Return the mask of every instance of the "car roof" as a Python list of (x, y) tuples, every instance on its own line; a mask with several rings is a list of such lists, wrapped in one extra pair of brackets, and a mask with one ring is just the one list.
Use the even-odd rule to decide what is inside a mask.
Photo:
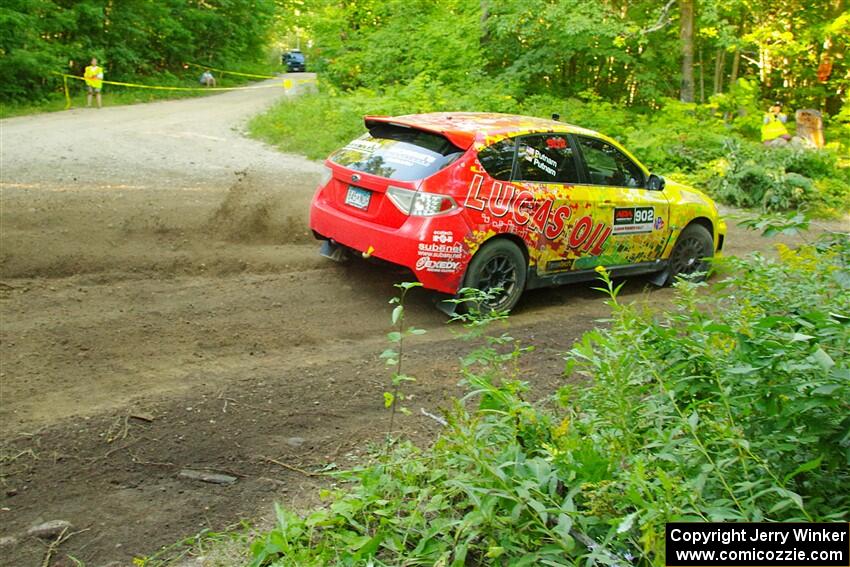
[(367, 128), (371, 125), (380, 122), (410, 127), (441, 134), (457, 146), (464, 150), (476, 143), (488, 145), (502, 138), (527, 134), (552, 132), (590, 135), (607, 140), (610, 138), (597, 132), (564, 122), (527, 116), (496, 113), (468, 112), (438, 112), (432, 113), (395, 116), (365, 116), (364, 120)]

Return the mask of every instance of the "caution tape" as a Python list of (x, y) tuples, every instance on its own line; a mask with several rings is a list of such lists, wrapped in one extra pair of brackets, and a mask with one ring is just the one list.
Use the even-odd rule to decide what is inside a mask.
[[(229, 91), (252, 90), (283, 87), (286, 90), (290, 90), (294, 84), (302, 84), (316, 82), (315, 78), (309, 79), (299, 79), (295, 81), (291, 79), (284, 79), (280, 84), (264, 85), (259, 85), (243, 87), (188, 87), (158, 86), (105, 80), (101, 80), (101, 83), (106, 84), (120, 86), (153, 90), (208, 92), (209, 91)], [(81, 81), (87, 80), (83, 77), (56, 72), (51, 73), (62, 76), (66, 102), (66, 109), (70, 108), (71, 102), (68, 86), (68, 78)], [(278, 77), (268, 77), (273, 79)]]
[(223, 74), (227, 74), (246, 77), (257, 78), (270, 79), (277, 78), (276, 76), (253, 74), (239, 72), (229, 71), (207, 66), (193, 63), (186, 63), (186, 65), (217, 72)]

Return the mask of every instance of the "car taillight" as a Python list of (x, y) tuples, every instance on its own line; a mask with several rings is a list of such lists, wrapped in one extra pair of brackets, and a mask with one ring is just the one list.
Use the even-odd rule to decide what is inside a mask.
[(319, 180), (319, 187), (323, 187), (329, 182), (333, 175), (333, 170), (327, 166), (324, 166), (324, 169)]
[(411, 216), (434, 216), (445, 213), (457, 208), (457, 204), (452, 197), (443, 195), (416, 191), (395, 187), (389, 187), (386, 193), (393, 204), (402, 212)]

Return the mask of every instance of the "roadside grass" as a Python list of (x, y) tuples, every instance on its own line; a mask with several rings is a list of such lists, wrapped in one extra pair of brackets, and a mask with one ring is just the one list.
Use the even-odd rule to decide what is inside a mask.
[[(197, 91), (169, 91), (126, 87), (111, 85), (104, 85), (102, 100), (104, 107), (128, 105), (158, 101), (209, 96), (223, 91), (206, 91), (200, 86), (198, 78), (203, 70), (192, 66), (191, 70), (179, 75), (167, 74), (137, 78), (121, 78), (105, 77), (113, 80), (144, 85), (189, 88), (197, 88)], [(51, 80), (57, 84), (49, 98), (31, 102), (0, 102), (0, 119), (65, 110), (66, 103), (61, 76)], [(237, 64), (226, 69), (244, 73), (272, 76), (286, 72), (285, 68), (270, 63), (254, 64)], [(246, 86), (261, 79), (214, 72), (218, 87), (235, 87)], [(86, 93), (83, 81), (71, 79), (68, 82), (72, 108), (86, 108)], [(92, 100), (92, 107), (96, 106), (96, 101)]]
[(820, 150), (808, 150), (794, 147), (766, 148), (758, 141), (759, 117), (748, 116), (727, 124), (716, 107), (711, 105), (687, 105), (671, 100), (656, 111), (641, 113), (605, 102), (536, 96), (520, 101), (485, 86), (475, 89), (460, 90), (437, 84), (415, 81), (407, 85), (389, 87), (381, 92), (364, 89), (342, 92), (323, 83), (318, 93), (281, 101), (249, 123), (249, 130), (252, 135), (284, 151), (304, 155), (311, 159), (324, 159), (333, 151), (365, 132), (363, 116), (367, 114), (397, 115), (437, 111), (492, 111), (547, 117), (556, 112), (567, 122), (597, 130), (619, 140), (653, 171), (704, 190), (720, 202), (738, 207), (765, 211), (802, 210), (813, 216), (827, 218), (845, 217), (850, 209), (850, 147), (846, 145), (850, 126), (836, 121), (827, 128), (828, 147)]

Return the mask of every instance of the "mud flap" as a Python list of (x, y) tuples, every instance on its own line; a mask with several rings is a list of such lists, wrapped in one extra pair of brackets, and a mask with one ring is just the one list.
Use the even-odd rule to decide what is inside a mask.
[(344, 263), (347, 259), (347, 253), (345, 247), (338, 244), (331, 240), (326, 240), (322, 243), (319, 254), (324, 257), (339, 263)]
[(432, 298), (436, 308), (448, 316), (453, 317), (457, 311), (458, 304), (448, 300), (456, 299), (460, 296), (454, 295), (450, 295), (441, 293), (437, 293)]
[(667, 283), (670, 277), (670, 268), (669, 266), (664, 269), (652, 275), (653, 276), (649, 279), (650, 283), (659, 287), (664, 287)]

